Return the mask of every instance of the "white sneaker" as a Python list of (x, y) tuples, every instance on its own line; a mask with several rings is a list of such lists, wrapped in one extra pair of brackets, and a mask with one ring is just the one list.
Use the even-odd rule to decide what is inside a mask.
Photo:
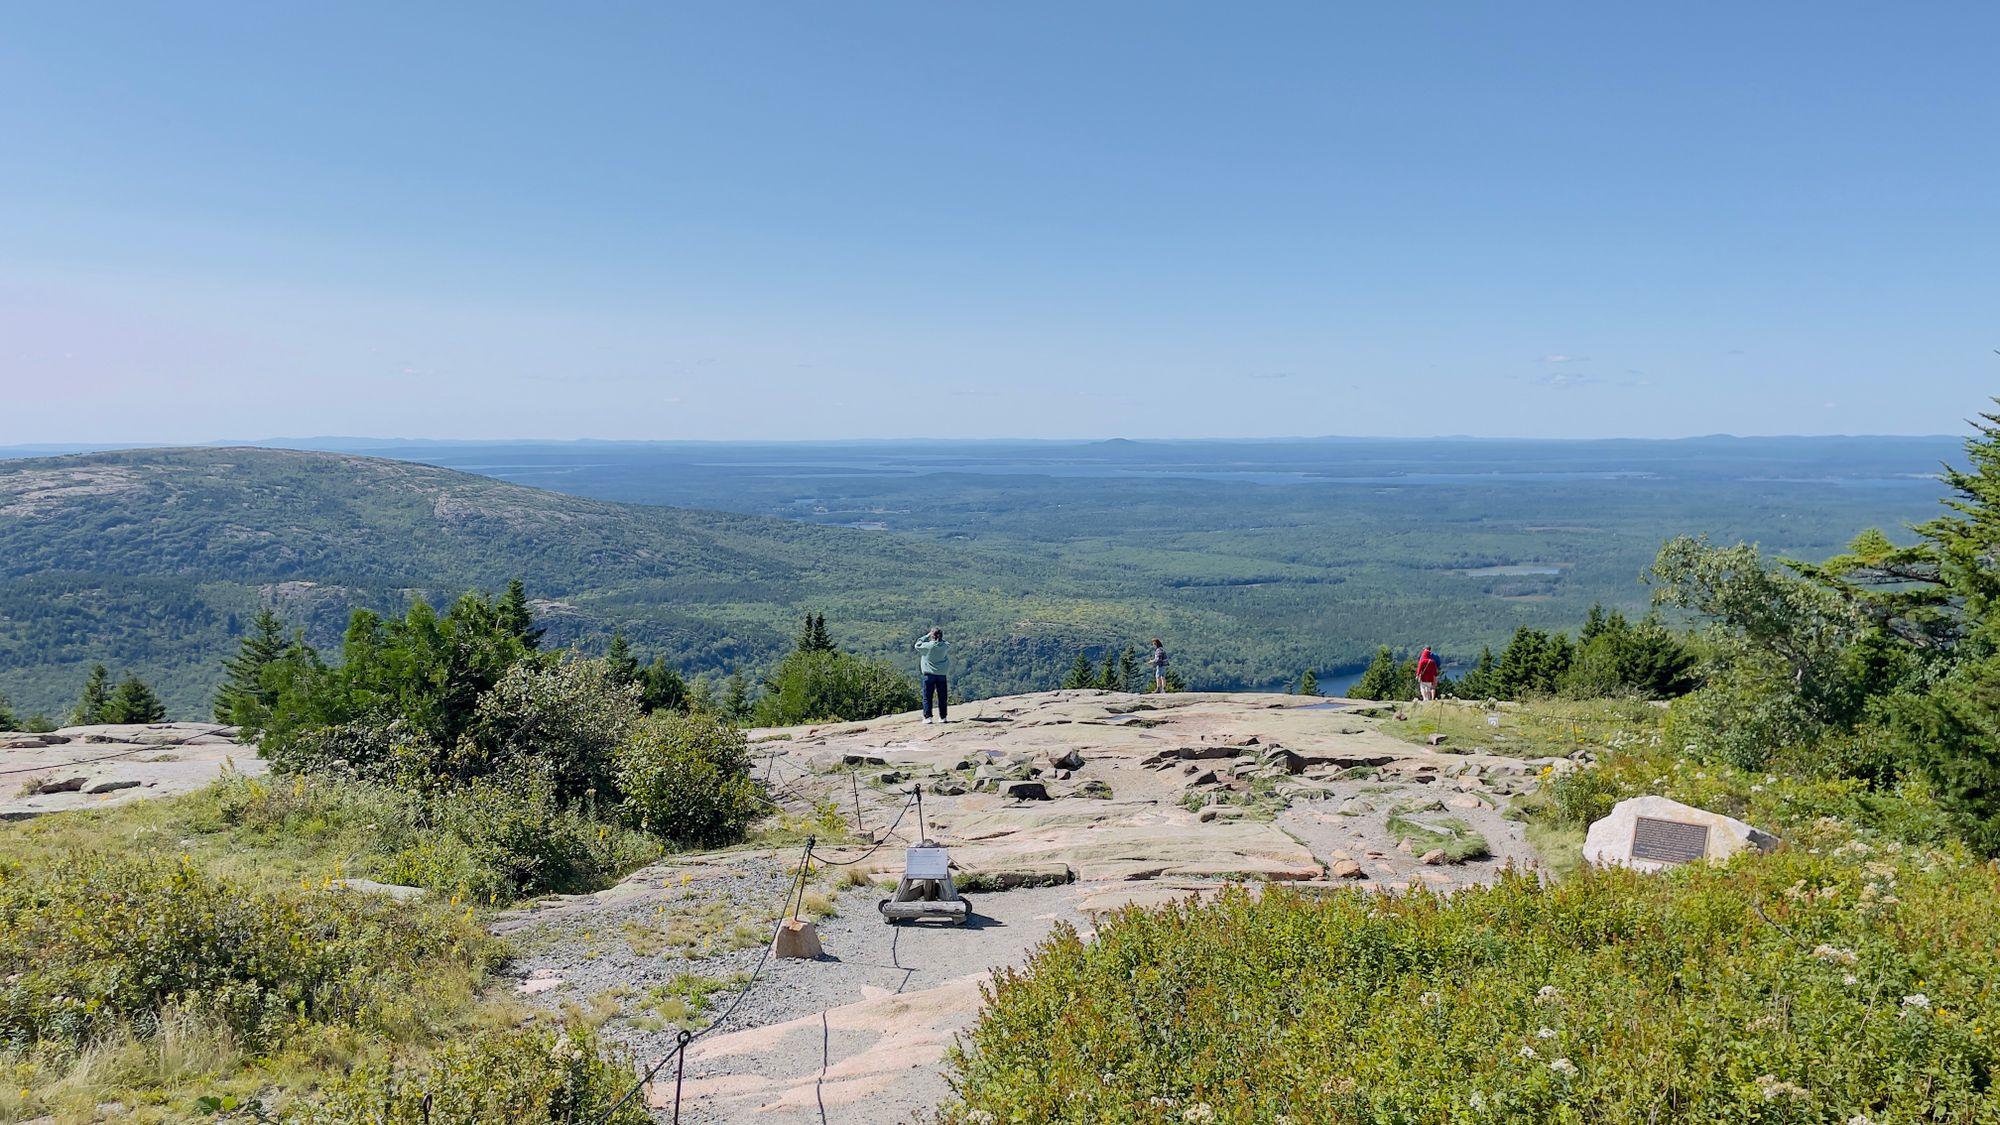
[(930, 725), (933, 723), (933, 719), (929, 717), (924, 717), (922, 720), (923, 725)]

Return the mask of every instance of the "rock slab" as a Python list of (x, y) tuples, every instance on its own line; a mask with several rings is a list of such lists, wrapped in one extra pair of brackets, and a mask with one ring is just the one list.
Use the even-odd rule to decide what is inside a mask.
[(1751, 846), (1767, 851), (1778, 843), (1778, 838), (1740, 820), (1658, 796), (1649, 795), (1618, 802), (1607, 816), (1590, 824), (1582, 854), (1586, 862), (1599, 866), (1624, 866), (1651, 873), (1682, 862), (1723, 860)]

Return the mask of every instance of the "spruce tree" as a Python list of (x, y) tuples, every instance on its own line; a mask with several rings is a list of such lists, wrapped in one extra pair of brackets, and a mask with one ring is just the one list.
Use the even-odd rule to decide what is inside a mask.
[(689, 687), (677, 671), (667, 665), (664, 656), (656, 656), (653, 662), (640, 675), (641, 707), (648, 712), (668, 711), (682, 713), (689, 712), (691, 703)]
[(1131, 691), (1136, 689), (1142, 678), (1142, 667), (1136, 649), (1129, 645), (1119, 656), (1119, 678), (1121, 682), (1118, 690)]
[(740, 723), (748, 719), (753, 709), (748, 680), (742, 672), (738, 671), (729, 676), (720, 709), (722, 717), (733, 723)]
[[(1379, 646), (1375, 655), (1352, 691), (1354, 698), (1378, 701), (1388, 701), (1397, 700), (1407, 694), (1406, 686), (1399, 679), (1399, 667), (1389, 647)], [(1414, 684), (1408, 686), (1408, 690), (1414, 690)]]
[(17, 729), (18, 719), (4, 696), (0, 696), (0, 730), (11, 731)]
[(285, 654), (287, 646), (283, 621), (267, 606), (253, 620), (250, 633), (241, 638), (237, 654), (224, 662), (225, 680), (215, 696), (214, 713), (215, 721), (251, 728), (261, 727), (275, 701), (273, 691), (263, 682), (266, 669)]
[(98, 724), (108, 721), (103, 717), (111, 692), (108, 669), (100, 662), (92, 667), (71, 718), (71, 725), (81, 726)]
[(1299, 683), (1299, 694), (1306, 696), (1315, 696), (1319, 695), (1316, 669), (1309, 668), (1304, 671)]
[(630, 646), (621, 629), (615, 629), (607, 649), (606, 660), (615, 679), (622, 684), (639, 683), (641, 678), (641, 667), (637, 658), (632, 655)]
[(1079, 652), (1060, 685), (1065, 690), (1083, 689), (1095, 686), (1095, 673), (1094, 666), (1087, 653)]
[(1107, 648), (1102, 669), (1093, 685), (1104, 690), (1124, 690), (1118, 671), (1117, 654), (1115, 650)]
[(516, 638), (529, 650), (537, 649), (545, 630), (535, 625), (532, 611), (526, 598), (524, 584), (520, 578), (512, 579), (496, 608), (499, 626)]
[(116, 724), (141, 724), (162, 722), (166, 716), (164, 705), (155, 693), (135, 675), (128, 674), (111, 694), (102, 710), (102, 722)]

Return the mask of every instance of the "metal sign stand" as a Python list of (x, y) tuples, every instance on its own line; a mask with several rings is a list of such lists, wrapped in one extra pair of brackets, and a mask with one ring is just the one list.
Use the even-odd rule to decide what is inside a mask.
[(877, 907), (889, 924), (927, 918), (945, 919), (963, 925), (969, 924), (972, 916), (971, 901), (957, 892), (950, 876), (948, 851), (928, 838), (922, 812), (921, 786), (916, 786), (919, 844), (906, 849), (906, 868), (893, 895), (880, 901)]

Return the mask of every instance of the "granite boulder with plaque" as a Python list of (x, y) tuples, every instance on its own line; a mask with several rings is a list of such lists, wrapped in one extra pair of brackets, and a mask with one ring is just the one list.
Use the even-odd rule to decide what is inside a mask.
[(1648, 872), (1684, 863), (1725, 859), (1750, 846), (1767, 852), (1777, 844), (1777, 838), (1740, 820), (1657, 796), (1642, 796), (1619, 802), (1607, 816), (1590, 824), (1582, 854), (1586, 862), (1600, 866), (1624, 866)]

